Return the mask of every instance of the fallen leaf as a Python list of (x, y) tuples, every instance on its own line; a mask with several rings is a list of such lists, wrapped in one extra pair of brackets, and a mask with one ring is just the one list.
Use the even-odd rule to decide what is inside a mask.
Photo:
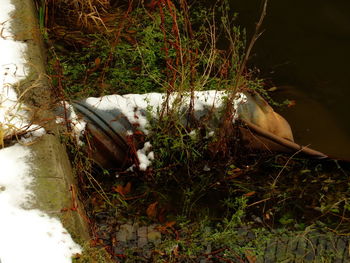
[(254, 191), (250, 191), (252, 192), (249, 192), (243, 195), (243, 196), (248, 197), (253, 195), (257, 192)]
[(95, 68), (99, 67), (100, 63), (101, 63), (101, 59), (100, 58), (96, 58), (95, 61)]
[(256, 256), (251, 252), (252, 251), (247, 250), (245, 252), (246, 259), (247, 259), (249, 263), (255, 263), (257, 260)]
[(168, 221), (170, 222), (166, 222), (165, 225), (165, 226), (169, 228), (173, 227), (176, 223), (176, 221)]
[(131, 182), (128, 182), (124, 188), (123, 189), (124, 195), (125, 195), (129, 193), (130, 193), (131, 189)]
[(147, 216), (150, 218), (154, 219), (157, 215), (157, 209), (158, 203), (157, 201), (149, 205), (146, 211)]
[(169, 221), (167, 222), (163, 225), (158, 226), (157, 229), (159, 231), (164, 234), (169, 233), (169, 229), (174, 230), (172, 231), (176, 231), (173, 227), (176, 223), (176, 221)]
[(130, 194), (131, 188), (131, 182), (128, 182), (124, 188), (122, 185), (118, 185), (112, 189), (121, 195), (124, 196), (128, 194), (129, 192)]
[(162, 207), (159, 212), (158, 215), (158, 221), (161, 223), (165, 222), (167, 213), (167, 210), (163, 207)]

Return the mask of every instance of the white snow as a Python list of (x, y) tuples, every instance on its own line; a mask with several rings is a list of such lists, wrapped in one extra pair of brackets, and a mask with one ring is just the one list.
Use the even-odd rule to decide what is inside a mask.
[(31, 185), (34, 179), (32, 175), (32, 168), (30, 164), (32, 155), (28, 147), (17, 144), (0, 150), (0, 207), (1, 211), (0, 222), (0, 257), (1, 263), (13, 263), (30, 262), (43, 263), (50, 262), (65, 263), (71, 262), (71, 256), (81, 252), (80, 247), (76, 245), (58, 219), (52, 218), (39, 210), (31, 209), (26, 209), (35, 197), (31, 189)]
[[(146, 134), (148, 134), (149, 117), (157, 118), (162, 108), (166, 98), (165, 94), (159, 93), (148, 93), (146, 94), (109, 95), (97, 98), (95, 97), (91, 97), (84, 100), (84, 102), (96, 109), (108, 111), (118, 110), (128, 119), (130, 123), (137, 127)], [(212, 109), (215, 111), (223, 106), (224, 101), (227, 96), (226, 92), (222, 91), (211, 90), (207, 91), (195, 91), (194, 108), (195, 115), (198, 119), (207, 113)], [(173, 93), (169, 98), (170, 109), (174, 105), (179, 105), (180, 111), (189, 108), (190, 98), (189, 94), (183, 94)], [(242, 93), (238, 93), (234, 101), (234, 111), (235, 113), (233, 121), (234, 121), (238, 118), (237, 109), (239, 105), (246, 102), (247, 100), (246, 96)], [(181, 100), (176, 104), (177, 100), (181, 95)], [(148, 113), (151, 116), (147, 116)]]
[[(27, 62), (24, 57), (27, 47), (26, 43), (15, 41), (10, 29), (11, 18), (10, 13), (14, 10), (14, 6), (10, 2), (10, 0), (1, 0), (0, 19), (0, 30), (1, 34), (0, 41), (0, 131), (4, 132), (4, 136), (12, 135), (24, 132), (36, 131), (42, 128), (36, 125), (31, 125), (28, 119), (29, 114), (26, 106), (18, 102), (18, 93), (17, 95), (18, 82), (26, 77), (28, 73)], [(42, 134), (43, 130), (38, 133)], [(28, 137), (26, 141), (28, 143)]]
[[(32, 154), (27, 146), (17, 144), (0, 150), (0, 263), (19, 263), (26, 262), (45, 263), (49, 262), (60, 263), (71, 262), (72, 255), (82, 252), (80, 248), (71, 238), (58, 219), (52, 218), (43, 212), (35, 209), (29, 209), (31, 203), (34, 199), (35, 195), (31, 188), (34, 178), (35, 169), (31, 165)], [(36, 138), (44, 134), (45, 130), (37, 125), (32, 125), (29, 120), (30, 110), (23, 104), (19, 102), (18, 83), (27, 76), (28, 70), (25, 55), (27, 48), (27, 44), (15, 40), (10, 28), (12, 19), (11, 14), (15, 9), (10, 0), (0, 0), (0, 103), (0, 137), (25, 133), (20, 142), (24, 144), (31, 142)]]
[(139, 168), (141, 171), (145, 171), (151, 165), (152, 161), (154, 158), (154, 153), (151, 151), (149, 150), (153, 147), (152, 146), (150, 142), (145, 142), (144, 145), (145, 146), (141, 149), (137, 150), (137, 155), (139, 162)]
[(62, 106), (57, 110), (60, 110), (60, 112), (56, 112), (56, 123), (60, 124), (64, 124), (68, 121), (72, 130), (72, 134), (75, 138), (78, 145), (82, 145), (85, 143), (80, 139), (83, 138), (83, 137), (86, 126), (87, 123), (79, 116), (77, 114), (74, 109), (72, 105), (65, 101), (63, 101), (60, 106)]
[(147, 134), (148, 134), (147, 125), (148, 127), (148, 120), (146, 114), (148, 111), (155, 118), (156, 114), (161, 108), (165, 95), (160, 93), (149, 93), (147, 94), (129, 94), (121, 96), (122, 95), (109, 95), (102, 97), (98, 98), (92, 97), (86, 99), (85, 102), (90, 105), (97, 109), (102, 110), (109, 111), (114, 110), (118, 110), (128, 119), (130, 123), (138, 125), (140, 130)]

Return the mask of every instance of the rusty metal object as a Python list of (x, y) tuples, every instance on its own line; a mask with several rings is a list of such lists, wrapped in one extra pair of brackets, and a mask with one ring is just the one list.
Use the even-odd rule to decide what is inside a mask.
[(313, 158), (327, 158), (328, 156), (320, 152), (307, 147), (295, 143), (290, 125), (282, 116), (275, 112), (273, 108), (256, 92), (245, 92), (247, 99), (247, 103), (240, 105), (238, 109), (239, 119), (246, 125), (240, 127), (241, 137), (246, 143), (246, 147), (251, 149), (275, 152), (295, 153), (299, 152)]
[(134, 132), (134, 128), (123, 114), (119, 110), (109, 111), (105, 111), (92, 106), (84, 102), (74, 102), (73, 105), (76, 110), (80, 113), (87, 122), (86, 130), (91, 136), (91, 144), (93, 148), (92, 157), (94, 161), (103, 167), (108, 168), (124, 168), (132, 165), (135, 159), (131, 150), (133, 145), (131, 144), (138, 144), (131, 135), (129, 137), (128, 132)]
[(303, 154), (312, 158), (323, 159), (329, 157), (321, 152), (317, 151), (305, 146), (300, 145), (292, 141), (278, 136), (250, 122), (246, 121), (242, 121), (245, 125), (242, 127), (240, 127), (241, 136), (243, 140), (246, 144), (245, 147), (252, 150), (268, 151), (272, 152), (295, 153), (299, 152)]
[(247, 98), (247, 102), (239, 105), (238, 109), (238, 113), (239, 119), (255, 125), (275, 135), (289, 140), (294, 142), (293, 134), (290, 126), (288, 122), (282, 116), (275, 112), (273, 108), (256, 92), (244, 92), (244, 94)]

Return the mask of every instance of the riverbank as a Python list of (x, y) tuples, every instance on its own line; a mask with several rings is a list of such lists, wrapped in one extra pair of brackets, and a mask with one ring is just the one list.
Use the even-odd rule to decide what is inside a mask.
[[(179, 121), (186, 112), (178, 110), (185, 104), (180, 95), (178, 99), (160, 108), (158, 121), (153, 120), (149, 109), (131, 114), (132, 119), (149, 118), (149, 137), (136, 125), (131, 127), (140, 133), (128, 134), (138, 136), (127, 141), (134, 156), (139, 149), (135, 143), (138, 139), (151, 142), (154, 160), (151, 166), (126, 170), (119, 167), (108, 168), (92, 162), (92, 133), (81, 134), (82, 143), (73, 138), (65, 137), (78, 182), (80, 194), (94, 230), (93, 240), (96, 247), (104, 247), (115, 261), (134, 262), (182, 262), (218, 260), (260, 262), (271, 255), (275, 259), (306, 258), (311, 252), (310, 261), (325, 258), (332, 260), (342, 259), (346, 253), (347, 239), (332, 249), (330, 243), (323, 238), (304, 243), (300, 256), (296, 254), (297, 246), (293, 241), (274, 246), (276, 240), (284, 233), (288, 236), (306, 236), (311, 230), (327, 232), (331, 235), (346, 234), (348, 225), (348, 197), (347, 176), (349, 169), (348, 164), (331, 160), (312, 160), (303, 158), (296, 153), (291, 154), (273, 153), (266, 151), (246, 150), (238, 135), (240, 125), (232, 126), (232, 108), (223, 107), (217, 120), (217, 127), (211, 134), (205, 118), (198, 122), (191, 116), (194, 112), (189, 102), (188, 125)], [(257, 76), (257, 72), (245, 68), (244, 55), (245, 50), (243, 32), (225, 19), (228, 9), (224, 6), (215, 13), (193, 6), (188, 7), (184, 2), (176, 6), (169, 2), (143, 6), (111, 6), (107, 3), (95, 2), (95, 9), (77, 3), (80, 9), (76, 10), (67, 3), (57, 6), (44, 6), (50, 15), (47, 19), (47, 42), (50, 46), (49, 70), (57, 101), (86, 98), (95, 95), (94, 102), (101, 101), (101, 95), (154, 92), (192, 94), (199, 90), (226, 90), (228, 105), (233, 105), (235, 92), (242, 89), (246, 91), (258, 91), (268, 99), (267, 86)], [(217, 45), (218, 39), (223, 38), (218, 32), (226, 32), (230, 47), (226, 50), (220, 50)], [(136, 167), (140, 159), (130, 158)], [(70, 135), (72, 130), (68, 127), (64, 135)]]

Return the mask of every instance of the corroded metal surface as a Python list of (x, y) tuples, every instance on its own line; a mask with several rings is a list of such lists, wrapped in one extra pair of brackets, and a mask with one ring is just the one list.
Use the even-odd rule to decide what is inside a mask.
[(256, 125), (248, 121), (244, 121), (244, 127), (240, 129), (242, 138), (246, 142), (246, 147), (257, 150), (261, 150), (274, 152), (295, 153), (302, 153), (307, 156), (313, 158), (321, 159), (328, 158), (328, 156), (321, 152), (317, 151), (305, 146), (300, 145), (294, 142), (279, 136), (267, 131)]
[(82, 102), (77, 102), (73, 104), (76, 110), (78, 110), (88, 122), (87, 127), (87, 131), (92, 135), (93, 159), (102, 166), (106, 168), (117, 167), (125, 167), (132, 164), (130, 157), (130, 147), (128, 144), (127, 131), (133, 131), (132, 126), (124, 116), (120, 112), (119, 117), (117, 111), (112, 114), (93, 108), (87, 104)]

